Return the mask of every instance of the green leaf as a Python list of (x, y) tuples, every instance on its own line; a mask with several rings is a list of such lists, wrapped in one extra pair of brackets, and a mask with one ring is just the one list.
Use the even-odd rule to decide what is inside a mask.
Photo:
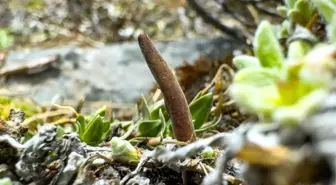
[(27, 5), (27, 6), (30, 11), (36, 11), (41, 10), (46, 6), (46, 2), (43, 0), (28, 0)]
[(9, 33), (7, 29), (4, 29), (0, 28), (0, 49), (4, 49), (8, 47), (12, 41), (13, 40), (11, 36), (10, 37)]
[(279, 102), (280, 98), (277, 88), (275, 84), (267, 86), (261, 87), (257, 87), (249, 85), (241, 84), (233, 84), (230, 88), (230, 95), (235, 102), (245, 111), (252, 113), (257, 113), (258, 115), (262, 114), (264, 116), (268, 117), (277, 106)]
[[(96, 117), (89, 122), (85, 131), (83, 135), (83, 141), (90, 145), (97, 145), (102, 142), (106, 139), (106, 133), (110, 131), (109, 130), (110, 127), (106, 125), (106, 123), (103, 119), (103, 117), (98, 114)], [(106, 129), (108, 130), (105, 130)]]
[(336, 10), (336, 5), (335, 1), (329, 0), (313, 0), (314, 4), (318, 10), (329, 24), (332, 23), (332, 19), (334, 14), (335, 14)]
[(149, 109), (150, 113), (150, 120), (155, 120), (160, 118), (159, 114), (159, 110), (160, 110), (165, 108), (164, 101), (162, 98), (161, 100), (156, 102), (152, 105), (151, 105)]
[(195, 129), (196, 134), (197, 133), (201, 133), (205, 131), (207, 131), (217, 126), (220, 122), (222, 118), (222, 115), (221, 115), (217, 118), (216, 118), (213, 120), (212, 121), (210, 124), (204, 126), (204, 125), (199, 129)]
[(95, 116), (99, 115), (100, 116), (105, 117), (107, 110), (106, 111), (106, 106), (104, 106), (100, 108), (96, 111)]
[(294, 8), (295, 3), (299, 0), (285, 0), (285, 4), (290, 8)]
[(82, 137), (86, 128), (85, 119), (85, 117), (83, 115), (79, 114), (76, 119), (76, 132), (78, 133), (80, 137)]
[(162, 110), (160, 108), (159, 113), (159, 115), (162, 126), (161, 133), (160, 131), (160, 135), (163, 139), (166, 135), (166, 130), (168, 129), (167, 126), (166, 119), (163, 114)]
[(139, 161), (141, 156), (139, 151), (129, 142), (125, 140), (123, 140), (117, 137), (113, 137), (111, 140), (111, 151), (112, 157), (117, 159), (118, 160), (128, 162), (137, 162)]
[(201, 128), (203, 124), (207, 121), (212, 105), (213, 101), (213, 94), (211, 93), (207, 93), (209, 94), (204, 95), (199, 98), (195, 100), (190, 103), (189, 107), (192, 117), (192, 118), (194, 121), (194, 128), (197, 129)]
[(281, 73), (277, 70), (270, 69), (264, 68), (248, 68), (243, 70), (242, 70), (237, 73), (234, 78), (234, 83), (237, 84), (242, 84), (249, 85), (257, 87), (261, 87), (265, 86), (274, 85), (276, 81), (280, 79), (279, 73)]
[(56, 134), (58, 138), (63, 137), (63, 136), (65, 132), (64, 128), (60, 126), (57, 126), (57, 128), (56, 133), (58, 134)]
[(277, 6), (277, 8), (276, 8), (278, 13), (282, 16), (285, 17), (287, 16), (288, 9), (286, 8), (288, 7), (282, 6)]
[(0, 180), (0, 185), (12, 185), (13, 184), (10, 178), (6, 177), (2, 178)]
[(263, 67), (272, 68), (281, 68), (283, 64), (283, 56), (282, 52), (281, 47), (273, 31), (272, 25), (267, 21), (262, 21), (259, 25), (256, 31), (255, 36), (253, 43), (254, 51), (260, 62), (260, 63)]
[(211, 159), (215, 157), (215, 155), (214, 150), (210, 147), (209, 146), (205, 148), (202, 152), (202, 154), (203, 158), (207, 159)]
[(288, 59), (299, 59), (303, 57), (310, 51), (312, 47), (311, 44), (303, 40), (297, 40), (299, 41), (295, 41), (291, 43), (290, 44), (288, 50)]
[(308, 0), (298, 0), (295, 4), (295, 5), (294, 9), (290, 10), (288, 13), (288, 17), (290, 17), (294, 22), (303, 26), (306, 26), (308, 22), (309, 22), (313, 15), (313, 12), (314, 10), (310, 1)]
[(242, 56), (237, 56), (233, 58), (233, 63), (235, 67), (239, 70), (246, 68), (257, 67), (255, 68), (260, 68), (261, 66), (259, 61), (256, 57), (245, 55), (240, 55)]
[(292, 106), (288, 106), (280, 107), (276, 109), (272, 116), (274, 121), (281, 123), (294, 124), (300, 123), (301, 122), (308, 116), (314, 112), (316, 112), (319, 108), (325, 99), (328, 95), (329, 94), (327, 90), (323, 89), (319, 89), (314, 91), (302, 98), (300, 100), (298, 103)]
[(103, 130), (106, 131), (102, 133), (102, 139), (105, 140), (106, 140), (109, 135), (111, 131), (111, 121), (109, 120), (104, 120), (103, 123)]
[(331, 23), (327, 26), (327, 34), (330, 41), (331, 42), (336, 42), (336, 14), (334, 14), (332, 18), (332, 19)]
[(138, 133), (139, 131), (140, 136), (147, 137), (157, 137), (160, 132), (163, 126), (163, 125), (160, 119), (158, 120), (142, 120), (139, 124), (138, 129)]
[(143, 119), (150, 119), (150, 110), (147, 102), (144, 96), (142, 94), (141, 98), (142, 102), (142, 106), (141, 108)]

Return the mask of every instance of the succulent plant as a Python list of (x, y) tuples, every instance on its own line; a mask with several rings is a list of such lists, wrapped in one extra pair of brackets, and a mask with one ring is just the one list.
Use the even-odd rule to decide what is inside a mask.
[[(334, 71), (336, 67), (336, 57), (332, 54), (336, 52), (336, 47), (333, 43), (329, 45), (324, 43), (313, 45), (306, 41), (310, 39), (310, 34), (302, 34), (308, 37), (298, 38), (290, 43), (286, 59), (283, 51), (273, 31), (270, 23), (264, 21), (260, 23), (257, 29), (253, 44), (254, 50), (256, 56), (250, 56), (244, 55), (235, 57), (233, 61), (238, 70), (234, 78), (234, 82), (230, 89), (230, 93), (232, 97), (245, 111), (255, 113), (261, 118), (270, 121), (274, 121), (286, 123), (296, 123), (301, 121), (308, 115), (317, 110), (322, 102), (328, 94), (330, 89), (330, 85), (335, 76)], [(303, 29), (301, 26), (296, 29)]]
[(111, 126), (111, 120), (106, 120), (104, 119), (106, 112), (106, 107), (102, 107), (95, 113), (92, 119), (87, 119), (82, 115), (81, 114), (77, 116), (76, 123), (76, 130), (79, 135), (81, 141), (82, 141), (90, 145), (97, 145), (101, 143), (107, 139), (109, 135)]

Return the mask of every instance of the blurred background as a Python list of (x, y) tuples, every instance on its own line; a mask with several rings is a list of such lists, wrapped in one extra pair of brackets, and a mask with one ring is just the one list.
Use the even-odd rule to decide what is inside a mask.
[[(145, 62), (137, 44), (136, 37), (141, 32), (145, 32), (153, 40), (171, 68), (176, 71), (180, 82), (185, 86), (192, 82), (197, 84), (196, 77), (204, 75), (210, 80), (219, 67), (218, 61), (230, 62), (230, 56), (250, 45), (253, 32), (260, 21), (266, 19), (272, 22), (280, 22), (283, 18), (276, 12), (276, 6), (283, 3), (280, 0), (135, 0), (0, 0), (0, 73), (1, 79), (0, 96), (19, 96), (28, 97), (39, 103), (62, 102), (76, 102), (83, 99), (94, 102), (103, 102), (107, 101), (122, 105), (136, 102), (142, 94), (145, 94), (155, 87), (154, 80)], [(191, 66), (198, 62), (198, 71)]]

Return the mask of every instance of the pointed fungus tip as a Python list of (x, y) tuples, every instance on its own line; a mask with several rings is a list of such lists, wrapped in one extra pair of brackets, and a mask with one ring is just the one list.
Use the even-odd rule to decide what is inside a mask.
[(138, 36), (138, 42), (140, 43), (144, 41), (144, 40), (148, 40), (149, 39), (148, 35), (144, 33), (140, 33)]

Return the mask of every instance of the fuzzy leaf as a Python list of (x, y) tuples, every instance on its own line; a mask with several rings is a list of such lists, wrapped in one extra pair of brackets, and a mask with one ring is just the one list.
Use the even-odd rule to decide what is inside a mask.
[(158, 120), (144, 120), (139, 123), (138, 131), (141, 136), (146, 137), (154, 137), (158, 136), (158, 135), (162, 129), (163, 125), (160, 119)]
[(299, 59), (305, 56), (311, 49), (312, 48), (310, 44), (303, 40), (297, 40), (299, 41), (295, 41), (290, 44), (288, 50), (288, 58), (291, 59)]
[(7, 29), (0, 28), (0, 49), (3, 49), (8, 47), (12, 41), (12, 39)]
[(129, 162), (135, 162), (139, 161), (140, 157), (141, 157), (140, 153), (129, 141), (123, 140), (117, 137), (113, 137), (111, 141), (111, 149), (112, 157), (122, 161)]
[(313, 8), (310, 1), (308, 0), (298, 0), (295, 4), (295, 8), (289, 11), (288, 12), (288, 17), (290, 17), (294, 22), (299, 24), (302, 26), (306, 26), (312, 17), (314, 9)]
[(256, 57), (245, 55), (240, 55), (242, 56), (237, 56), (233, 58), (233, 63), (235, 67), (239, 70), (246, 68), (255, 67), (260, 68), (261, 66), (259, 61)]
[(277, 108), (272, 117), (274, 121), (282, 123), (295, 124), (301, 122), (308, 116), (317, 110), (328, 95), (328, 91), (323, 89), (319, 89), (314, 91), (301, 99), (298, 103), (292, 106), (288, 106), (282, 107)]
[(287, 7), (283, 6), (278, 6), (277, 9), (277, 11), (281, 16), (286, 17), (287, 15), (288, 10)]
[(280, 79), (280, 78), (277, 73), (279, 73), (278, 70), (274, 70), (261, 68), (250, 68), (239, 71), (235, 76), (234, 79), (234, 83), (239, 84), (252, 85), (250, 86), (261, 87), (266, 86), (274, 84), (276, 80)]
[(325, 19), (329, 24), (332, 23), (332, 18), (336, 11), (336, 4), (334, 0), (313, 0), (314, 3), (318, 10), (323, 16)]
[(253, 43), (254, 51), (260, 62), (260, 63), (263, 67), (274, 68), (281, 68), (283, 64), (283, 56), (282, 52), (281, 47), (273, 31), (272, 25), (267, 21), (262, 21), (259, 25), (256, 31), (255, 36)]
[(195, 100), (190, 103), (189, 107), (192, 117), (192, 118), (194, 121), (194, 128), (197, 129), (201, 128), (203, 124), (207, 121), (212, 105), (213, 99), (213, 94), (211, 93), (207, 93), (209, 94), (204, 95), (199, 98)]
[(215, 157), (215, 153), (213, 152), (215, 152), (212, 148), (208, 146), (208, 147), (205, 148), (202, 152), (202, 154), (203, 158), (208, 159), (214, 158)]
[(331, 42), (336, 42), (336, 14), (334, 14), (332, 18), (332, 20), (331, 25), (330, 23), (327, 27), (327, 33), (328, 37)]
[(248, 112), (266, 115), (270, 115), (278, 103), (280, 98), (276, 87), (275, 84), (262, 87), (257, 87), (249, 85), (243, 84), (233, 84), (230, 88), (230, 95), (237, 104), (244, 110)]

